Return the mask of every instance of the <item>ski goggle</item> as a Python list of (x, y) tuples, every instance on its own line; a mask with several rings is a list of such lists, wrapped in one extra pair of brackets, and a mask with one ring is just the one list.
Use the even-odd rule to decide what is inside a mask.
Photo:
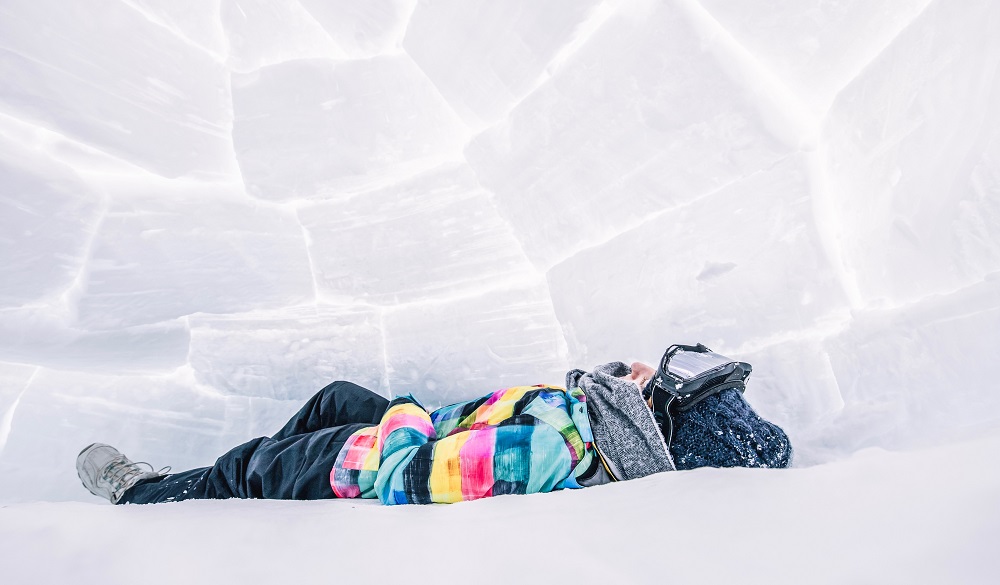
[(674, 427), (669, 415), (673, 411), (686, 411), (707, 397), (727, 389), (737, 389), (743, 392), (752, 368), (750, 364), (737, 361), (712, 351), (701, 343), (694, 345), (670, 345), (661, 359), (656, 373), (646, 385), (642, 395), (649, 401), (655, 419), (660, 425), (669, 446)]

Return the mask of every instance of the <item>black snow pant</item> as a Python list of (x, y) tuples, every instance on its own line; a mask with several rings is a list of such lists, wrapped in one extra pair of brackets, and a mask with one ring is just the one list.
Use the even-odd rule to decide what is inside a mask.
[(236, 447), (220, 457), (213, 466), (168, 475), (143, 481), (126, 491), (118, 503), (134, 503), (139, 504), (196, 499), (252, 498), (313, 500), (335, 497), (330, 484), (330, 474), (338, 454), (351, 434), (361, 428), (379, 423), (390, 402), (371, 391), (349, 382), (338, 381), (326, 386), (315, 395), (274, 436), (257, 438)]

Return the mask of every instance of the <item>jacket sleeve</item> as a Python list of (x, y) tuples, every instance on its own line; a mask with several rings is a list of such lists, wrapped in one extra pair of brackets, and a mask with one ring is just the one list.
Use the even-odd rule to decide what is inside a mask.
[(408, 503), (405, 477), (403, 473), (419, 448), (432, 442), (436, 437), (434, 427), (426, 410), (411, 396), (404, 396), (393, 399), (380, 422), (375, 446), (379, 453), (379, 467), (375, 482), (375, 492), (383, 504)]
[(563, 437), (548, 424), (534, 424), (525, 420), (461, 432), (437, 440), (430, 416), (411, 396), (393, 400), (380, 423), (378, 445), (381, 456), (374, 490), (383, 504), (430, 503), (451, 503), (507, 493), (532, 493), (557, 489), (571, 473), (569, 456), (559, 456), (567, 451)]

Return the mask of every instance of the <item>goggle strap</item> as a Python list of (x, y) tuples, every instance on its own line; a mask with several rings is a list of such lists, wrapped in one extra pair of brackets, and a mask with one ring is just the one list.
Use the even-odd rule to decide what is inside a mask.
[(708, 397), (729, 389), (737, 389), (744, 394), (746, 386), (744, 381), (737, 380), (730, 382), (717, 385), (706, 391), (700, 393), (694, 396), (688, 401), (678, 400), (677, 405), (677, 411), (682, 412), (687, 411), (703, 400)]

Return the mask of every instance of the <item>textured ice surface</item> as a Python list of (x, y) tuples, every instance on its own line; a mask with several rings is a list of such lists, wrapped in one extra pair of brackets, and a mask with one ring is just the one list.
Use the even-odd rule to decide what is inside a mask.
[(28, 384), (40, 368), (30, 366), (3, 364), (0, 368), (0, 449), (4, 448), (8, 440), (12, 425), (13, 415), (16, 407)]
[(252, 195), (268, 199), (335, 198), (341, 194), (394, 183), (399, 177), (432, 167), (443, 159), (456, 159), (467, 133), (461, 123), (413, 61), (405, 55), (391, 55), (356, 61), (298, 60), (266, 67), (248, 74), (233, 74), (234, 145), (247, 189)]
[(12, 0), (0, 6), (0, 104), (6, 114), (34, 121), (169, 178), (190, 173), (222, 173), (232, 171), (231, 110), (226, 69), (204, 51), (148, 20), (140, 13), (119, 0), (95, 0), (70, 4), (49, 0)]
[(63, 306), (53, 307), (29, 307), (6, 311), (0, 322), (0, 361), (32, 363), (45, 366), (101, 372), (159, 372), (170, 371), (187, 363), (190, 339), (189, 327), (183, 320), (175, 319), (151, 324), (100, 330), (83, 327), (69, 321), (69, 314)]
[(850, 0), (834, 2), (823, 0), (732, 2), (724, 0), (699, 0), (699, 4), (765, 66), (778, 75), (787, 87), (811, 108), (821, 113), (827, 109), (838, 92), (847, 84), (929, 4), (931, 0)]
[(301, 4), (338, 44), (341, 48), (353, 58), (367, 57), (394, 50), (400, 43), (417, 0), (367, 0), (363, 3), (352, 0), (300, 0)]
[(0, 308), (11, 308), (63, 293), (69, 288), (83, 267), (85, 251), (95, 229), (102, 205), (101, 195), (87, 185), (66, 166), (21, 146), (13, 140), (0, 136), (0, 175), (3, 179), (3, 196), (0, 200), (0, 263), (4, 268), (4, 277), (0, 282)]
[(294, 59), (341, 57), (346, 56), (336, 43), (297, 0), (221, 0), (221, 19), (228, 43), (228, 65), (235, 71), (253, 71), (261, 67)]
[(463, 119), (473, 127), (493, 123), (538, 84), (561, 50), (573, 40), (574, 34), (598, 2), (594, 0), (561, 0), (547, 2), (545, 9), (540, 11), (533, 0), (520, 0), (500, 3), (489, 0), (451, 0), (417, 3), (407, 28), (403, 46)]
[(385, 311), (386, 361), (391, 390), (398, 394), (412, 393), (429, 407), (448, 404), (509, 386), (546, 382), (561, 385), (567, 368), (564, 344), (544, 285), (528, 286), (505, 286), (493, 292), (450, 301), (405, 305)]
[(306, 397), (335, 378), (354, 380), (388, 396), (411, 392), (429, 406), (467, 398), (510, 384), (561, 383), (565, 369), (618, 359), (654, 361), (667, 343), (700, 341), (755, 365), (747, 397), (766, 416), (790, 430), (802, 466), (841, 460), (866, 447), (917, 448), (1000, 433), (1000, 406), (992, 364), (1000, 344), (1000, 97), (1000, 6), (989, 0), (865, 0), (739, 3), (714, 0), (563, 2), (154, 0), (10, 0), (0, 4), (0, 500), (88, 499), (71, 470), (77, 450), (95, 439), (116, 444), (131, 456), (179, 468), (210, 463), (223, 449), (278, 428)]
[(111, 205), (92, 246), (89, 266), (77, 305), (79, 323), (89, 328), (106, 329), (165, 320), (199, 312), (224, 313), (290, 305), (313, 300), (313, 287), (301, 227), (290, 211), (259, 204), (242, 196), (226, 192), (225, 185), (158, 188), (154, 185), (124, 188)]
[(509, 116), (472, 140), (465, 152), (483, 185), (496, 193), (497, 207), (521, 234), (526, 253), (544, 269), (584, 248), (594, 246), (641, 223), (646, 216), (699, 198), (735, 180), (768, 167), (789, 151), (767, 129), (743, 88), (728, 77), (722, 65), (702, 47), (703, 43), (671, 3), (627, 5), (608, 19), (550, 79), (516, 106)]
[[(655, 362), (657, 349), (677, 338), (698, 339), (716, 350), (732, 352), (753, 341), (776, 337), (789, 330), (808, 331), (841, 312), (845, 299), (833, 271), (818, 246), (801, 161), (796, 156), (688, 204), (646, 218), (642, 224), (600, 246), (587, 249), (552, 268), (548, 273), (557, 315), (571, 333), (566, 333), (574, 355), (591, 364), (623, 347), (641, 348), (646, 362)], [(678, 252), (677, 243), (682, 242), (687, 253)], [(739, 232), (739, 239), (725, 236)], [(635, 325), (614, 327), (612, 323)]]
[(368, 300), (385, 306), (416, 300), (427, 300), (487, 290), (502, 281), (530, 278), (534, 271), (520, 248), (517, 236), (490, 202), (489, 193), (479, 186), (473, 173), (466, 165), (446, 165), (393, 186), (347, 198), (307, 205), (300, 208), (299, 218), (308, 233), (312, 260), (319, 294), (333, 299)]
[(382, 357), (384, 348), (379, 312), (370, 308), (343, 309), (309, 306), (294, 310), (227, 315), (200, 315), (191, 317), (190, 363), (198, 380), (227, 394), (304, 402), (318, 389), (335, 380), (346, 379), (384, 394)]
[[(842, 243), (845, 262), (866, 302), (896, 303), (914, 301), (933, 293), (946, 293), (972, 284), (1000, 268), (1000, 189), (997, 179), (1000, 152), (1000, 76), (997, 71), (1000, 47), (996, 32), (1000, 26), (1000, 16), (995, 3), (940, 0), (931, 5), (840, 93), (830, 112), (825, 128), (833, 216), (831, 220)], [(962, 19), (948, 18), (961, 11)]]
[(995, 428), (1000, 399), (995, 380), (995, 355), (1000, 341), (1000, 278), (993, 277), (944, 297), (934, 296), (902, 308), (859, 311), (848, 328), (825, 343), (846, 407), (839, 415), (850, 430), (839, 435), (838, 447), (927, 445), (950, 438)]
[(219, 60), (224, 60), (226, 53), (226, 41), (223, 29), (219, 25), (220, 5), (222, 0), (176, 0), (169, 2), (158, 0), (128, 0), (126, 4), (136, 9), (152, 22), (166, 28), (183, 39), (203, 49)]

